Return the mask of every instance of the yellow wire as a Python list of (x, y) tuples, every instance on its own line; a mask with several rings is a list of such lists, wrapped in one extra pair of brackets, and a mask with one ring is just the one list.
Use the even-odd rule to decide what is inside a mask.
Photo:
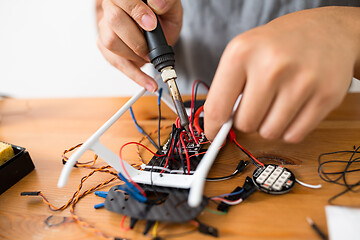
[(157, 220), (155, 223), (152, 231), (153, 237), (156, 237), (157, 233), (156, 231), (159, 224), (159, 223)]

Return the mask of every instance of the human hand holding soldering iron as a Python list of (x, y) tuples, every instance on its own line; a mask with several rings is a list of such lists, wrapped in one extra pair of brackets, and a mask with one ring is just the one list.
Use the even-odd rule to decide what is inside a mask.
[[(341, 103), (350, 85), (352, 77), (360, 78), (360, 9), (353, 7), (325, 7), (295, 12), (276, 19), (266, 24), (239, 35), (230, 42), (223, 53), (204, 107), (205, 132), (208, 139), (213, 139), (220, 128), (230, 117), (237, 97), (242, 93), (243, 97), (236, 113), (234, 124), (236, 128), (244, 132), (258, 132), (265, 138), (272, 139), (281, 138), (287, 142), (299, 142), (332, 110)], [(153, 11), (158, 14), (169, 44), (174, 44), (178, 38), (182, 23), (182, 10), (180, 1), (168, 0), (169, 1), (148, 0), (149, 7), (140, 0), (102, 0), (103, 14), (99, 10), (99, 47), (106, 59), (113, 65), (139, 84), (151, 91), (156, 89), (156, 83), (139, 69), (147, 60), (147, 44), (139, 27), (148, 31), (156, 27), (156, 17), (152, 15)]]
[(169, 45), (173, 45), (178, 39), (182, 24), (182, 18), (183, 12), (181, 2), (177, 0), (169, 0), (165, 1), (149, 0), (147, 6), (142, 0), (97, 0), (97, 15), (99, 34), (97, 45), (104, 56), (111, 64), (137, 83), (145, 88), (150, 92), (156, 91), (157, 85), (153, 79), (139, 69), (146, 63), (150, 62), (148, 56), (149, 50), (144, 35), (140, 29), (147, 31), (154, 30), (157, 25), (157, 21), (154, 12), (158, 15), (165, 36)]

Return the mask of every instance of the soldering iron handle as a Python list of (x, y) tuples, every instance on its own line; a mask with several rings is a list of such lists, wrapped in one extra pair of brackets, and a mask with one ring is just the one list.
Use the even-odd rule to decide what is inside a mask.
[[(149, 49), (149, 57), (151, 62), (160, 73), (162, 69), (169, 66), (174, 67), (175, 62), (174, 53), (174, 52), (171, 46), (169, 46), (167, 42), (160, 23), (157, 15), (155, 13), (157, 20), (157, 24), (156, 28), (152, 31), (144, 31), (144, 35)], [(143, 2), (147, 4), (147, 0), (143, 0)]]

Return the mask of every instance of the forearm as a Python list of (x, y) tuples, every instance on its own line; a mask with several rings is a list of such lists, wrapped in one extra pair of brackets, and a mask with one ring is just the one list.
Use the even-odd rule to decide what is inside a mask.
[[(354, 77), (360, 80), (360, 7), (329, 7), (331, 17), (335, 18), (344, 28), (345, 32), (346, 33), (344, 37), (348, 38), (353, 50), (356, 54), (354, 66)], [(345, 45), (347, 41), (344, 41)]]

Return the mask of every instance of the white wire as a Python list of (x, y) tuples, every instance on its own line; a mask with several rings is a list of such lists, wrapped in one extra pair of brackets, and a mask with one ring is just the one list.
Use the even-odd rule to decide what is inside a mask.
[(212, 199), (214, 200), (218, 200), (223, 202), (227, 204), (228, 205), (236, 205), (242, 202), (244, 200), (241, 198), (235, 201), (228, 201), (224, 199), (219, 199), (216, 197), (214, 198)]
[(301, 181), (297, 179), (296, 178), (296, 182), (305, 187), (311, 188), (314, 189), (318, 189), (322, 188), (322, 185), (321, 184), (315, 185), (308, 184)]

